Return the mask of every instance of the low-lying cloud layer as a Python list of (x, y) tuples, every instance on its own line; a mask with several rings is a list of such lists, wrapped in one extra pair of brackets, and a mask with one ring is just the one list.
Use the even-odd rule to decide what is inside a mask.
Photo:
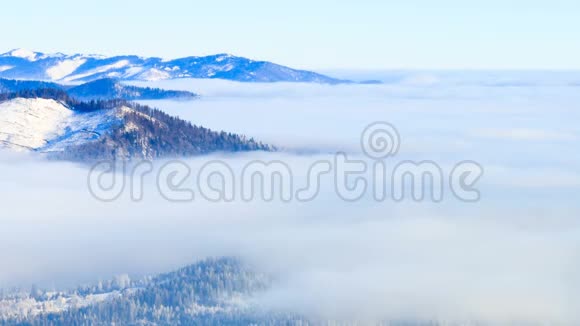
[[(473, 100), (453, 95), (465, 93), (453, 88), (410, 88), (403, 91), (416, 98), (393, 98), (388, 94), (402, 94), (388, 86), (342, 86), (319, 91), (322, 86), (288, 85), (240, 85), (227, 83), (205, 87), (217, 87), (204, 99), (193, 102), (155, 102), (161, 109), (213, 128), (246, 133), (264, 140), (299, 148), (325, 146), (325, 151), (348, 148), (355, 155), (360, 155), (360, 133), (367, 124), (381, 119), (395, 124), (402, 135), (401, 154), (393, 159), (431, 159), (445, 166), (462, 159), (478, 160), (487, 170), (481, 184), (482, 201), (468, 204), (450, 198), (442, 203), (377, 202), (367, 198), (351, 203), (340, 200), (325, 182), (317, 199), (306, 203), (293, 201), (212, 203), (198, 196), (190, 203), (170, 203), (159, 195), (153, 178), (145, 179), (145, 200), (133, 203), (126, 194), (109, 204), (94, 199), (87, 189), (87, 166), (58, 162), (48, 162), (29, 156), (0, 153), (0, 248), (0, 288), (17, 285), (72, 286), (125, 273), (140, 275), (167, 271), (209, 256), (236, 256), (275, 277), (274, 288), (254, 299), (266, 308), (303, 313), (314, 318), (361, 320), (400, 319), (488, 322), (492, 323), (533, 322), (574, 324), (580, 322), (577, 308), (580, 303), (580, 208), (577, 201), (579, 156), (569, 138), (540, 137), (516, 139), (495, 131), (492, 137), (484, 137), (476, 130), (501, 130), (505, 128), (542, 129), (578, 137), (576, 95), (544, 87), (527, 100), (519, 95), (529, 90), (499, 90), (494, 94), (481, 89)], [(196, 158), (184, 161), (195, 169), (215, 158), (225, 160), (238, 172), (249, 159), (286, 162), (302, 178), (312, 160), (327, 157), (273, 153)], [(565, 98), (550, 100), (556, 91)]]

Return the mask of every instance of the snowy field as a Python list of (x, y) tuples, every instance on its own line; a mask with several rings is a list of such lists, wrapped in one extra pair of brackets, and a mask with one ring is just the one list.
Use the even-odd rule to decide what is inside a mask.
[(196, 169), (215, 157), (228, 161), (236, 172), (248, 159), (281, 160), (302, 174), (313, 160), (329, 158), (339, 150), (361, 158), (360, 134), (368, 124), (383, 120), (395, 125), (401, 136), (401, 151), (393, 160), (432, 160), (445, 167), (462, 160), (475, 160), (486, 169), (480, 183), (481, 201), (469, 204), (451, 198), (440, 203), (377, 202), (367, 198), (351, 203), (340, 200), (325, 186), (317, 199), (309, 203), (251, 202), (213, 203), (200, 199), (190, 203), (169, 203), (153, 191), (155, 180), (146, 181), (144, 202), (134, 203), (124, 196), (111, 203), (98, 202), (87, 192), (87, 167), (68, 163), (45, 162), (30, 156), (0, 153), (0, 207), (0, 247), (10, 249), (1, 251), (0, 287), (29, 286), (33, 283), (49, 286), (71, 286), (126, 273), (138, 275), (167, 271), (209, 256), (236, 255), (277, 276), (276, 286), (258, 301), (274, 308), (333, 318), (356, 315), (361, 318), (381, 318), (387, 316), (437, 318), (442, 321), (472, 319), (496, 322), (546, 320), (555, 323), (579, 323), (580, 257), (580, 154), (577, 149), (580, 138), (580, 77), (570, 73), (524, 73), (486, 74), (416, 73), (397, 75), (385, 85), (244, 84), (209, 80), (176, 80), (138, 84), (201, 93), (201, 99), (187, 102), (155, 101), (146, 103), (206, 127), (240, 133), (283, 148), (288, 152), (205, 157), (185, 160)]

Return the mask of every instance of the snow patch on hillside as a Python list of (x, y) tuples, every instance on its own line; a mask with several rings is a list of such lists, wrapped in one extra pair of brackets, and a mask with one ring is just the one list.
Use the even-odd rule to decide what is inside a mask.
[(63, 151), (68, 147), (85, 143), (99, 139), (100, 137), (114, 126), (121, 123), (121, 118), (117, 110), (111, 110), (107, 111), (100, 111), (71, 115), (63, 123), (64, 127), (59, 136), (54, 138), (47, 142), (45, 146), (38, 148), (38, 151), (45, 153), (52, 152), (59, 152)]
[(153, 81), (164, 80), (168, 79), (172, 76), (169, 73), (155, 68), (152, 68), (148, 70), (139, 75), (139, 78), (143, 80), (149, 81)]
[(18, 98), (4, 103), (0, 103), (0, 144), (17, 150), (36, 149), (42, 147), (47, 144), (49, 140), (59, 136), (63, 129), (66, 120), (73, 115), (73, 111), (68, 108), (63, 104), (54, 100), (42, 99), (26, 99)]
[(38, 53), (25, 49), (16, 49), (11, 51), (6, 54), (13, 57), (17, 57), (29, 60), (30, 61), (35, 61), (37, 58)]
[(105, 65), (92, 70), (88, 71), (84, 73), (70, 76), (69, 76), (63, 80), (67, 81), (73, 81), (81, 79), (90, 76), (98, 74), (107, 72), (111, 70), (120, 69), (130, 65), (130, 62), (127, 60), (121, 60), (117, 62), (109, 65)]
[(122, 122), (122, 110), (110, 110), (81, 113), (76, 112), (60, 102), (49, 99), (26, 99), (18, 98), (0, 104), (0, 146), (19, 151), (31, 151), (46, 152), (63, 151), (68, 147), (96, 140), (104, 133)]
[(132, 77), (142, 72), (145, 69), (142, 67), (129, 67), (125, 72), (125, 73), (124, 77), (127, 78)]
[(71, 74), (87, 61), (86, 59), (79, 57), (69, 60), (62, 61), (50, 68), (46, 70), (46, 74), (53, 80), (59, 80)]

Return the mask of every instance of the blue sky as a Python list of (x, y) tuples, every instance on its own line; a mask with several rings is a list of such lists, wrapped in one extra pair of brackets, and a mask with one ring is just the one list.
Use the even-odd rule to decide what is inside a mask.
[(169, 58), (225, 52), (279, 63), (301, 68), (318, 69), (387, 69), (397, 68), (460, 69), (580, 69), (580, 1), (526, 1), (516, 0), (458, 1), (450, 0), (428, 1), (411, 0), (403, 1), (373, 0), (345, 1), (341, 0), (245, 1), (116, 1), (112, 0), (84, 1), (57, 0), (43, 1), (20, 0), (4, 3), (0, 16), (1, 40), (0, 51), (5, 52), (13, 48), (24, 48), (47, 52), (122, 54), (136, 54)]

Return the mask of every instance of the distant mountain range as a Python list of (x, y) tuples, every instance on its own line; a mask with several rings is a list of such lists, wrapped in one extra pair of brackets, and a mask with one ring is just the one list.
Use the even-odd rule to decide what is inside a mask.
[(199, 96), (193, 92), (166, 90), (157, 88), (141, 87), (126, 85), (115, 79), (105, 78), (75, 86), (57, 84), (53, 82), (49, 82), (25, 80), (20, 80), (0, 79), (0, 93), (6, 93), (46, 89), (56, 89), (65, 91), (71, 96), (80, 100), (98, 100), (121, 99), (130, 101), (137, 100), (183, 99), (193, 99)]
[(48, 54), (21, 49), (16, 49), (0, 55), (0, 78), (69, 82), (86, 82), (106, 78), (113, 78), (121, 80), (158, 80), (182, 78), (202, 78), (221, 79), (244, 82), (302, 82), (331, 84), (350, 83), (350, 81), (338, 79), (308, 71), (294, 69), (265, 61), (258, 61), (226, 54), (221, 54), (199, 57), (195, 56), (170, 60), (153, 57), (149, 58), (132, 55), (110, 57), (99, 55), (84, 55), (80, 54), (68, 55), (60, 53)]
[(73, 98), (63, 90), (52, 88), (43, 88), (35, 90), (23, 90), (13, 93), (0, 94), (0, 147), (21, 151), (31, 151), (45, 154), (50, 158), (77, 161), (152, 159), (168, 157), (183, 157), (206, 154), (214, 152), (270, 151), (274, 148), (236, 134), (213, 131), (170, 116), (156, 109), (123, 100), (102, 100), (83, 102)]

